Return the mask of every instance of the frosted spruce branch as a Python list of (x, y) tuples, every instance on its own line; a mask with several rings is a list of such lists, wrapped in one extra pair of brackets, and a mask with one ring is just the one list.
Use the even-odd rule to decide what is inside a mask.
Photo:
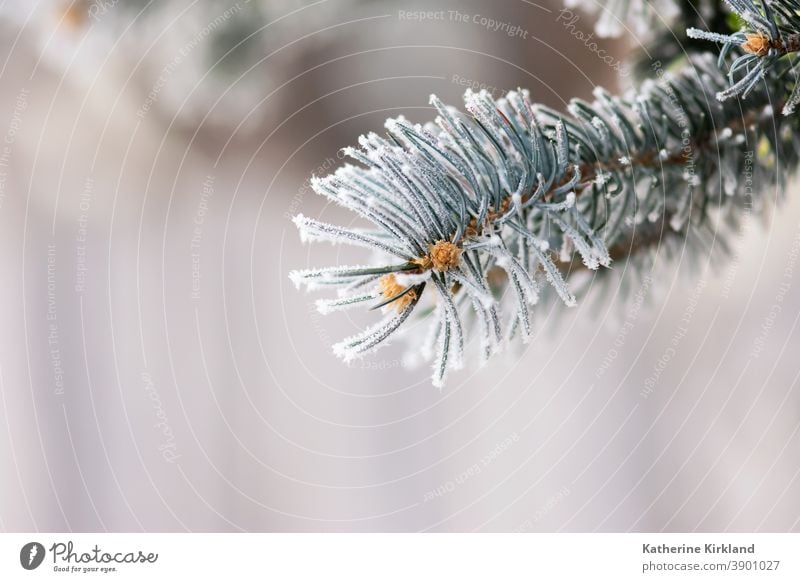
[[(717, 93), (717, 99), (724, 100), (733, 97), (747, 97), (765, 78), (768, 72), (784, 57), (800, 50), (800, 3), (796, 0), (780, 0), (773, 2), (766, 0), (726, 0), (726, 2), (745, 24), (741, 30), (730, 35), (690, 28), (687, 33), (690, 38), (709, 40), (724, 44), (720, 56), (720, 66), (724, 61), (726, 56), (733, 47), (738, 47), (743, 53), (731, 63), (729, 70), (730, 86)], [(783, 107), (783, 115), (792, 114), (800, 100), (800, 84), (795, 83), (792, 92)]]
[(438, 116), (433, 124), (415, 125), (402, 118), (387, 121), (387, 137), (371, 133), (360, 138), (358, 147), (343, 150), (357, 165), (345, 165), (330, 176), (313, 178), (313, 190), (364, 218), (371, 228), (342, 228), (300, 215), (294, 218), (304, 240), (324, 240), (372, 249), (371, 264), (294, 271), (290, 278), (301, 287), (339, 290), (336, 297), (317, 302), (321, 312), (367, 305), (385, 312), (382, 321), (333, 347), (345, 361), (370, 353), (386, 342), (417, 311), (429, 320), (428, 332), (408, 339), (414, 349), (433, 360), (433, 384), (442, 387), (447, 371), (462, 366), (468, 331), (474, 329), (483, 362), (516, 336), (527, 342), (532, 336), (531, 310), (543, 294), (554, 294), (568, 306), (576, 303), (566, 278), (577, 270), (592, 272), (633, 254), (640, 258), (670, 239), (716, 242), (717, 223), (734, 222), (742, 208), (760, 208), (758, 194), (797, 162), (797, 133), (784, 130), (789, 118), (774, 118), (769, 91), (754, 89), (745, 112), (735, 100), (720, 102), (712, 98), (728, 84), (709, 54), (686, 65), (680, 73), (645, 82), (640, 91), (621, 98), (597, 89), (593, 103), (573, 99), (567, 116), (531, 101), (526, 90), (515, 91), (495, 102), (488, 94), (466, 92), (466, 115), (432, 97)]

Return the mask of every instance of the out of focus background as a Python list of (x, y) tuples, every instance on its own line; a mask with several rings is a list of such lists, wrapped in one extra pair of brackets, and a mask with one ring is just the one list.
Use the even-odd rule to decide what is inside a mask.
[(359, 249), (302, 245), (290, 217), (298, 212), (348, 224), (353, 217), (328, 205), (308, 187), (311, 174), (326, 175), (342, 162), (337, 151), (398, 114), (419, 122), (434, 118), (429, 94), (458, 105), (467, 86), (494, 93), (526, 86), (536, 100), (561, 109), (572, 96), (588, 98), (597, 84), (621, 91), (633, 82), (617, 65), (639, 44), (636, 35), (587, 41), (595, 16), (575, 10), (568, 20), (556, 1), (288, 0), (3, 0), (0, 8), (0, 530), (21, 531), (800, 531), (800, 332), (800, 197), (796, 187), (765, 196), (787, 201), (745, 221), (729, 244), (729, 257), (659, 252), (652, 267), (587, 286), (574, 310), (551, 304), (538, 308), (536, 341), (509, 351), (482, 367), (453, 374), (442, 392), (430, 386), (428, 370), (404, 368), (402, 345), (394, 345), (348, 367), (336, 359), (329, 346), (371, 320), (369, 313), (317, 315), (312, 296), (297, 293), (287, 276), (289, 269), (359, 261)]

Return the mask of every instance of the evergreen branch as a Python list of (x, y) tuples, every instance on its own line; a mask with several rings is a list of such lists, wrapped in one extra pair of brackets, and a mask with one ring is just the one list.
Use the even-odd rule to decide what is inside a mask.
[[(769, 70), (775, 66), (782, 58), (793, 53), (800, 51), (800, 3), (796, 0), (781, 0), (773, 4), (768, 0), (725, 0), (744, 23), (742, 29), (732, 34), (723, 34), (691, 28), (686, 31), (690, 38), (707, 40), (723, 44), (723, 48), (720, 54), (720, 65), (724, 60), (726, 55), (733, 47), (738, 47), (743, 53), (734, 60), (729, 69), (730, 86), (717, 94), (717, 99), (724, 100), (733, 97), (746, 98), (764, 78)], [(784, 116), (793, 113), (800, 100), (800, 83), (795, 85), (783, 108)]]
[(771, 103), (785, 98), (780, 65), (765, 71), (762, 84), (752, 86), (745, 111), (737, 100), (717, 101), (708, 96), (725, 91), (728, 82), (709, 54), (687, 62), (678, 74), (665, 74), (624, 98), (598, 90), (592, 103), (573, 99), (566, 115), (531, 102), (527, 91), (518, 90), (495, 102), (486, 92), (465, 94), (466, 115), (431, 98), (439, 114), (435, 124), (414, 125), (402, 118), (387, 121), (387, 138), (372, 134), (360, 138), (360, 149), (347, 148), (344, 152), (361, 166), (345, 165), (332, 175), (312, 181), (315, 191), (374, 224), (370, 231), (334, 227), (300, 217), (295, 223), (313, 237), (372, 247), (376, 253), (375, 266), (294, 272), (295, 283), (341, 287), (345, 298), (321, 304), (323, 312), (348, 307), (374, 297), (388, 316), (383, 322), (336, 346), (336, 353), (348, 360), (376, 350), (424, 302), (431, 327), (425, 338), (409, 338), (424, 356), (433, 356), (433, 383), (442, 387), (448, 370), (460, 367), (467, 334), (477, 327), (483, 361), (517, 335), (525, 342), (532, 336), (531, 309), (549, 289), (568, 306), (576, 301), (567, 281), (572, 271), (605, 269), (612, 261), (644, 256), (667, 240), (701, 242), (712, 220), (733, 224), (744, 209), (760, 208), (758, 194), (797, 164), (798, 139), (790, 118), (773, 116)]

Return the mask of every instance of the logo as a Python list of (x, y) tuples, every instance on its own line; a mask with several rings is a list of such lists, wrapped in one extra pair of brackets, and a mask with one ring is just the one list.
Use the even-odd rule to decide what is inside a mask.
[(22, 567), (27, 570), (33, 570), (40, 566), (45, 557), (45, 549), (43, 545), (37, 542), (29, 542), (23, 546), (20, 552), (20, 562)]

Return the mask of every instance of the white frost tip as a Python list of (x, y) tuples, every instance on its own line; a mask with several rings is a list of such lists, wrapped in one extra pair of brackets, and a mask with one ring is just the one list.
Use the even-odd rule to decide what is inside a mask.
[(357, 140), (359, 144), (362, 148), (367, 148), (370, 144), (370, 138), (375, 134), (364, 135), (366, 134), (361, 134)]
[(308, 235), (306, 224), (306, 217), (301, 214), (297, 214), (292, 220), (295, 225), (299, 231), (301, 242), (305, 243), (310, 241), (312, 237)]
[(295, 271), (297, 270), (289, 272), (289, 277), (292, 282), (295, 286), (296, 289), (300, 289), (303, 279), (303, 275), (302, 271)]
[(630, 166), (631, 164), (631, 160), (628, 156), (624, 156), (620, 158), (619, 159), (619, 163), (625, 166)]
[(313, 174), (310, 180), (310, 184), (313, 190), (318, 193), (322, 193), (322, 189), (323, 189), (327, 181), (329, 181), (330, 176), (326, 177), (329, 179), (324, 178), (314, 175)]
[(339, 358), (343, 358), (345, 354), (346, 350), (344, 346), (342, 341), (342, 343), (337, 343), (332, 346), (333, 353)]
[(576, 194), (573, 190), (567, 194), (566, 199), (566, 203), (568, 208), (574, 207), (576, 199)]

